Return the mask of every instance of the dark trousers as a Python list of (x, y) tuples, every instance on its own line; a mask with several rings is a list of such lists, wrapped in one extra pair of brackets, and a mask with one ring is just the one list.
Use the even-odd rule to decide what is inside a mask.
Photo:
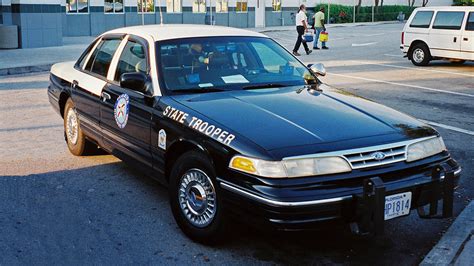
[(306, 52), (310, 50), (309, 49), (306, 42), (302, 41), (304, 33), (305, 33), (305, 27), (303, 26), (298, 26), (296, 27), (298, 35), (297, 40), (295, 46), (293, 50), (294, 52), (298, 52), (298, 51), (300, 47), (301, 43), (303, 43), (304, 48)]

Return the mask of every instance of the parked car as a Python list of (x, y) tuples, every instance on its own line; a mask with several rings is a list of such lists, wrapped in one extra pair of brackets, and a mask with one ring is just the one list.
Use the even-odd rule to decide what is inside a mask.
[(474, 60), (474, 7), (463, 6), (456, 7), (452, 5), (447, 7), (429, 7), (417, 8), (412, 14), (405, 25), (401, 37), (401, 43), (400, 48), (403, 53), (407, 54), (408, 59), (415, 65), (422, 66), (428, 65), (431, 60), (446, 59), (454, 63), (463, 63), (467, 60)]
[(220, 233), (227, 219), (234, 216), (265, 228), (270, 225), (283, 230), (291, 230), (313, 228), (323, 221), (343, 219), (357, 233), (382, 233), (385, 220), (408, 215), (414, 208), (424, 217), (434, 217), (438, 211), (433, 206), (427, 214), (422, 207), (443, 200), (443, 218), (452, 215), (453, 191), (459, 179), (461, 168), (451, 157), (440, 135), (432, 128), (414, 118), (373, 102), (330, 87), (318, 78), (326, 73), (322, 65), (305, 65), (275, 41), (262, 34), (246, 30), (215, 26), (191, 25), (149, 25), (112, 30), (98, 37), (75, 62), (58, 63), (52, 67), (48, 92), (50, 102), (63, 119), (67, 146), (72, 154), (80, 156), (97, 146), (144, 171), (169, 188), (170, 204), (175, 220), (185, 234), (197, 241), (210, 242), (225, 235)]

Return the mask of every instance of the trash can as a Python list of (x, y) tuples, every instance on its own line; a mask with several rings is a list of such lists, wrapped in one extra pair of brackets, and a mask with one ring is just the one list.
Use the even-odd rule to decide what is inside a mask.
[(18, 48), (18, 26), (16, 25), (4, 25), (0, 24), (0, 49), (14, 49)]

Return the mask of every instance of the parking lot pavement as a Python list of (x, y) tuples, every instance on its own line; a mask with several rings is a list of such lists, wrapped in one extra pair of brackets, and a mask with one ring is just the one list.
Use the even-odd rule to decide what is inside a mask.
[[(42, 73), (0, 77), (0, 265), (23, 264), (70, 264), (78, 262), (100, 264), (158, 263), (177, 264), (191, 263), (234, 264), (364, 264), (411, 265), (419, 263), (438, 240), (453, 220), (420, 220), (414, 211), (409, 217), (387, 221), (386, 234), (380, 239), (374, 240), (352, 236), (347, 228), (334, 223), (311, 232), (296, 233), (264, 232), (236, 222), (227, 230), (227, 242), (215, 247), (207, 247), (192, 242), (183, 236), (175, 224), (169, 209), (166, 190), (155, 182), (109, 154), (75, 158), (68, 152), (64, 141), (61, 119), (49, 105), (46, 93), (48, 74)], [(455, 215), (459, 214), (474, 195), (474, 169), (474, 116), (474, 64), (457, 66), (444, 62), (437, 62), (428, 67), (418, 68), (402, 57), (398, 49), (401, 23), (375, 26), (333, 28), (330, 32), (329, 51), (316, 51), (309, 56), (300, 57), (306, 63), (323, 62), (327, 67), (328, 75), (322, 79), (329, 84), (381, 103), (436, 124), (453, 156), (464, 167), (460, 186), (455, 194)], [(296, 35), (293, 31), (266, 33), (291, 49)]]

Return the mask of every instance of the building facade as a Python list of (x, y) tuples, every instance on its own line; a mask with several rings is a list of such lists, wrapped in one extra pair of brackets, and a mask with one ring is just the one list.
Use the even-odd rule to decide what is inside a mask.
[[(352, 5), (355, 0), (0, 0), (0, 23), (7, 25), (17, 25), (19, 29), (20, 48), (28, 48), (61, 45), (63, 36), (95, 36), (113, 28), (145, 24), (174, 23), (197, 24), (214, 24), (241, 28), (256, 27), (294, 25), (294, 15), (300, 4), (305, 4), (310, 7), (327, 2)], [(386, 0), (385, 4), (405, 4), (406, 0)], [(371, 5), (373, 0), (362, 0), (363, 5)], [(445, 0), (430, 0), (442, 4), (450, 2)]]

